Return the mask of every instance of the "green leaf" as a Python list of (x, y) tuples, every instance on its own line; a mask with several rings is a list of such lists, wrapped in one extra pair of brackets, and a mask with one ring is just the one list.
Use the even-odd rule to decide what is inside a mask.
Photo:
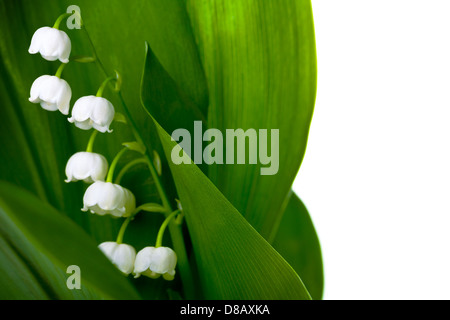
[(26, 264), (19, 256), (9, 245), (0, 234), (0, 262), (1, 260), (0, 269), (1, 274), (0, 279), (0, 288), (4, 288), (0, 292), (0, 299), (4, 300), (11, 299), (11, 300), (18, 299), (24, 300), (25, 299), (48, 299), (47, 295)]
[[(300, 278), (284, 259), (262, 238), (202, 172), (195, 164), (187, 164), (175, 165), (169, 162), (186, 219), (194, 249), (203, 291), (205, 299), (311, 299)], [(177, 145), (163, 128), (155, 121), (166, 155), (169, 159), (173, 147)]]
[(315, 229), (309, 214), (305, 206), (296, 194), (292, 193), (273, 243), (273, 247), (277, 250), (296, 271), (301, 277), (305, 285), (314, 300), (322, 299), (324, 282), (323, 277), (323, 266), (321, 250), (319, 240)]
[[(36, 298), (47, 298), (46, 294), (53, 298), (66, 299), (94, 298), (111, 299), (139, 299), (138, 294), (123, 275), (113, 266), (97, 247), (96, 243), (71, 221), (47, 204), (41, 201), (31, 194), (8, 183), (0, 181), (0, 238), (10, 244), (10, 250), (5, 246), (2, 255), (9, 255), (8, 259), (2, 260), (2, 268), (10, 272), (13, 264), (18, 270), (18, 275), (26, 275), (28, 265), (32, 273), (39, 277), (39, 284), (45, 283), (44, 287), (40, 290), (33, 281), (34, 276), (30, 276), (26, 282), (13, 286), (2, 287), (2, 295), (11, 292), (26, 298), (28, 290), (35, 291)], [(66, 277), (65, 273), (69, 265), (76, 265), (80, 267), (82, 290), (69, 290), (66, 285)], [(2, 273), (1, 278), (9, 275)], [(0, 282), (5, 282), (4, 278)]]
[(207, 1), (187, 0), (187, 8), (199, 49), (209, 88), (210, 103), (208, 111), (208, 127), (218, 129), (223, 132), (227, 129), (279, 129), (279, 170), (277, 174), (264, 176), (260, 174), (261, 165), (214, 165), (209, 168), (209, 177), (230, 201), (265, 238), (271, 239), (281, 218), (283, 206), (304, 155), (314, 105), (316, 89), (316, 58), (313, 20), (310, 0), (289, 0), (271, 1), (251, 0), (231, 1), (227, 0)]
[(141, 82), (141, 98), (147, 112), (155, 118), (163, 127), (168, 133), (180, 128), (187, 129), (192, 135), (194, 131), (194, 121), (206, 121), (205, 116), (200, 109), (185, 93), (164, 68), (146, 41), (145, 51), (146, 57), (143, 74)]
[(145, 20), (146, 30), (144, 36), (145, 40), (149, 42), (155, 55), (161, 64), (171, 77), (189, 98), (199, 109), (202, 114), (206, 117), (209, 100), (208, 97), (208, 88), (198, 50), (193, 33), (192, 34), (191, 22), (186, 11), (186, 0), (148, 0), (144, 2), (148, 7), (147, 16), (141, 18)]

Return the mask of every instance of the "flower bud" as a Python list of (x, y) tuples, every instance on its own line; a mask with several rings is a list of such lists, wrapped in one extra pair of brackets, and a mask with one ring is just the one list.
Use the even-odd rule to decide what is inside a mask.
[(31, 87), (29, 101), (33, 103), (40, 103), (41, 107), (46, 110), (50, 111), (54, 111), (59, 110), (65, 115), (69, 114), (70, 102), (72, 93), (69, 85), (66, 81), (55, 76), (44, 75), (37, 78), (33, 83)]
[(139, 251), (136, 257), (133, 274), (134, 273), (137, 279), (141, 274), (148, 277), (153, 278), (158, 278), (161, 274), (165, 280), (173, 280), (174, 278), (177, 259), (176, 253), (170, 248), (166, 247), (146, 247)]
[(72, 117), (68, 119), (69, 122), (74, 123), (79, 129), (88, 130), (93, 128), (103, 133), (107, 131), (110, 132), (109, 127), (114, 118), (115, 112), (113, 105), (106, 99), (102, 97), (97, 97), (92, 95), (82, 97), (76, 101), (72, 110)]
[(102, 242), (98, 247), (105, 255), (123, 274), (128, 275), (132, 272), (135, 260), (136, 255), (136, 251), (131, 245), (123, 244), (119, 244), (116, 242)]
[(110, 182), (96, 181), (86, 189), (83, 200), (84, 206), (81, 210), (85, 211), (89, 210), (93, 213), (101, 215), (110, 214), (116, 217), (128, 217), (135, 209), (135, 198), (132, 192), (121, 186)]
[(71, 42), (67, 34), (63, 31), (54, 28), (48, 27), (42, 27), (37, 30), (34, 34), (32, 38), (30, 46), (28, 50), (30, 54), (34, 54), (39, 52), (43, 58), (49, 61), (54, 61), (59, 59), (63, 63), (68, 63), (71, 50)]
[(65, 171), (67, 178), (66, 182), (82, 180), (87, 183), (91, 183), (95, 181), (104, 181), (107, 173), (108, 168), (108, 164), (106, 158), (102, 155), (96, 153), (88, 152), (77, 152), (68, 160)]

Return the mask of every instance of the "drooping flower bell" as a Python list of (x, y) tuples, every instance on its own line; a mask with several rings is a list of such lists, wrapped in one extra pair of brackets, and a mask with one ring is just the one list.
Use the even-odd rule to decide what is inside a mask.
[(177, 259), (176, 253), (170, 248), (166, 247), (146, 247), (139, 251), (136, 257), (133, 274), (134, 273), (137, 279), (141, 274), (148, 277), (153, 278), (157, 278), (162, 275), (165, 280), (173, 280), (174, 278)]
[(84, 206), (81, 210), (86, 211), (90, 210), (93, 213), (101, 215), (110, 214), (116, 217), (128, 217), (135, 209), (135, 198), (132, 192), (125, 188), (117, 184), (114, 184), (110, 182), (96, 181), (86, 189), (83, 200)]
[(108, 170), (108, 164), (106, 159), (103, 155), (95, 153), (89, 152), (78, 152), (71, 156), (67, 163), (65, 171), (67, 178), (64, 182), (68, 182), (82, 180), (87, 183), (91, 183), (95, 181), (104, 181)]
[(70, 102), (72, 94), (71, 89), (69, 85), (65, 80), (55, 76), (46, 75), (42, 75), (35, 80), (31, 86), (30, 95), (29, 101), (33, 103), (40, 103), (41, 107), (46, 110), (50, 111), (54, 111), (59, 110), (65, 115), (69, 114)]
[(126, 244), (121, 244), (114, 242), (108, 241), (110, 242), (105, 242), (101, 243), (98, 247), (105, 255), (123, 274), (128, 275), (133, 271), (133, 267), (135, 262), (136, 252), (134, 248), (130, 245)]
[(75, 124), (79, 129), (88, 130), (93, 128), (103, 133), (107, 131), (112, 132), (109, 127), (114, 118), (115, 112), (113, 105), (105, 98), (91, 95), (82, 97), (76, 101), (72, 110), (72, 117), (68, 119), (68, 121)]
[(54, 61), (59, 59), (62, 63), (68, 63), (71, 50), (71, 43), (70, 39), (67, 34), (63, 31), (50, 27), (42, 27), (37, 30), (34, 34), (32, 38), (30, 46), (28, 50), (30, 54), (35, 54), (39, 52), (43, 58), (49, 61)]

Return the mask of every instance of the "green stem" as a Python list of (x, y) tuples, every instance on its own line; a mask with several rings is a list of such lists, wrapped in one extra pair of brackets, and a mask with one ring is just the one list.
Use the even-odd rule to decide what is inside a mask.
[[(148, 167), (156, 186), (162, 202), (164, 207), (170, 212), (172, 211), (171, 206), (164, 189), (162, 185), (156, 170), (147, 149), (144, 156), (146, 160)], [(145, 145), (145, 144), (139, 133), (137, 129), (137, 125), (136, 124), (131, 116), (131, 114), (128, 109), (122, 96), (119, 90), (118, 94), (124, 110), (127, 118), (128, 118), (131, 125), (131, 129), (136, 140), (139, 144)]]
[[(180, 273), (184, 294), (186, 299), (193, 299), (197, 296), (195, 292), (196, 288), (193, 281), (193, 276), (187, 253), (182, 230), (181, 225), (177, 225), (174, 221), (171, 221), (168, 226), (172, 241), (174, 251), (177, 253), (177, 262)], [(154, 166), (147, 149), (144, 156), (146, 160), (148, 167), (156, 186), (163, 205), (167, 210), (167, 212), (173, 212), (170, 203)], [(120, 91), (118, 93), (125, 114), (129, 120), (130, 127), (137, 141), (145, 145), (137, 129), (137, 126), (132, 117), (125, 103)]]
[(124, 222), (121, 227), (118, 234), (116, 242), (119, 244), (121, 244), (122, 243), (124, 234), (126, 229), (128, 225), (132, 219), (134, 215), (130, 215)]
[(179, 210), (175, 210), (175, 211), (169, 214), (164, 221), (161, 226), (157, 235), (156, 243), (155, 246), (156, 248), (161, 247), (165, 230), (170, 221), (175, 215), (179, 213)]
[(111, 76), (104, 80), (97, 92), (96, 96), (98, 97), (102, 97), (103, 93), (104, 90), (109, 81), (115, 80), (116, 78), (115, 76)]
[(62, 14), (58, 17), (53, 26), (53, 28), (54, 28), (59, 30), (60, 22), (61, 24), (62, 20), (72, 15), (72, 13), (66, 13)]
[[(85, 27), (83, 29), (85, 33), (91, 47), (93, 52), (93, 57), (94, 55), (95, 61), (99, 66), (100, 68), (107, 77), (107, 73), (105, 68), (102, 63), (98, 58), (98, 56), (95, 47), (91, 38)], [(83, 24), (82, 22), (83, 27), (84, 26)]]
[(115, 180), (116, 185), (117, 184), (120, 184), (120, 182), (124, 175), (129, 169), (135, 165), (142, 163), (147, 163), (146, 159), (144, 158), (139, 158), (130, 162), (123, 167), (120, 171)]
[(62, 63), (58, 68), (56, 73), (55, 74), (56, 77), (61, 78), (61, 76), (62, 72), (67, 64), (68, 63)]
[(129, 149), (125, 147), (117, 154), (113, 160), (109, 169), (107, 177), (106, 182), (113, 182), (113, 177), (115, 168), (122, 155)]
[(93, 130), (93, 131), (88, 142), (87, 149), (86, 147), (86, 152), (92, 152), (93, 150), (93, 146), (95, 141), (96, 135), (97, 137), (98, 132), (97, 130)]

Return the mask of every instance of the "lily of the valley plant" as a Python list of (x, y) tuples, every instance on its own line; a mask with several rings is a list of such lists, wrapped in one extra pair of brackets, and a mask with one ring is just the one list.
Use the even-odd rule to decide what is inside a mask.
[[(113, 104), (103, 97), (103, 92), (110, 81), (120, 82), (120, 76), (117, 71), (115, 76), (106, 78), (95, 95), (80, 97), (75, 103), (72, 109), (72, 117), (67, 119), (81, 130), (93, 130), (85, 151), (81, 151), (71, 156), (66, 165), (67, 182), (82, 180), (91, 185), (86, 189), (83, 199), (84, 206), (81, 210), (102, 216), (108, 214), (118, 218), (126, 218), (115, 242), (111, 241), (100, 243), (99, 248), (106, 256), (124, 275), (128, 275), (133, 271), (136, 277), (143, 275), (154, 279), (162, 275), (165, 280), (174, 280), (177, 257), (175, 251), (167, 247), (162, 247), (162, 237), (168, 222), (181, 212), (179, 210), (168, 212), (159, 209), (164, 205), (144, 204), (137, 206), (133, 192), (117, 183), (113, 183), (114, 171), (121, 156), (127, 151), (143, 150), (138, 142), (128, 143), (132, 148), (124, 147), (112, 161), (109, 169), (107, 160), (103, 155), (93, 152), (95, 138), (99, 132), (105, 134), (111, 133), (110, 125), (114, 121), (116, 113)], [(29, 100), (34, 103), (39, 103), (43, 109), (50, 111), (58, 111), (67, 116), (69, 112), (72, 92), (68, 83), (61, 78), (64, 67), (68, 64), (71, 51), (71, 41), (64, 31), (59, 30), (59, 25), (67, 14), (63, 14), (58, 18), (53, 27), (43, 27), (38, 29), (33, 36), (29, 50), (31, 54), (40, 53), (44, 59), (51, 61), (60, 60), (62, 63), (54, 76), (44, 75), (37, 78), (31, 87)], [(143, 210), (160, 214), (168, 214), (161, 227), (155, 247), (145, 247), (136, 255), (135, 249), (130, 245), (122, 243), (125, 230), (132, 219)], [(155, 174), (152, 179), (160, 179)], [(149, 172), (156, 173), (155, 169)], [(121, 89), (116, 85), (117, 91)]]
[[(170, 0), (96, 1), (80, 0), (70, 7), (65, 0), (0, 1), (0, 109), (2, 146), (0, 152), (0, 299), (223, 299), (230, 300), (321, 299), (323, 290), (323, 272), (320, 244), (307, 208), (291, 188), (304, 156), (314, 107), (317, 74), (314, 29), (310, 0)], [(270, 166), (273, 174), (262, 174)]]

